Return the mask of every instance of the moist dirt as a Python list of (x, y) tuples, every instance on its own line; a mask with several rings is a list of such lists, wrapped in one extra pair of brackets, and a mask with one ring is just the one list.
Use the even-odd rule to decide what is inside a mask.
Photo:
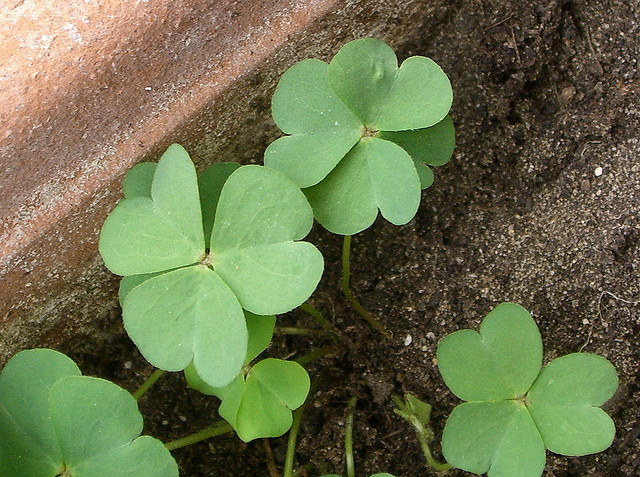
[[(420, 54), (436, 59), (451, 79), (456, 94), (452, 111), (457, 133), (457, 150), (448, 164), (435, 170), (435, 184), (424, 192), (419, 213), (407, 226), (395, 227), (380, 219), (371, 228), (353, 238), (351, 284), (362, 302), (394, 335), (386, 340), (351, 310), (339, 289), (342, 240), (316, 227), (308, 239), (320, 248), (326, 259), (326, 273), (311, 301), (351, 343), (335, 355), (315, 361), (307, 368), (317, 387), (304, 414), (296, 454), (296, 466), (309, 476), (344, 472), (344, 428), (348, 399), (358, 396), (354, 433), (355, 460), (358, 477), (386, 471), (400, 477), (437, 475), (426, 467), (417, 439), (409, 425), (393, 413), (392, 393), (410, 392), (433, 405), (434, 454), (441, 460), (439, 440), (445, 421), (459, 400), (446, 389), (434, 361), (438, 340), (459, 328), (477, 329), (482, 318), (501, 301), (515, 301), (531, 311), (542, 332), (546, 361), (567, 353), (581, 351), (602, 354), (614, 364), (620, 376), (620, 389), (606, 406), (618, 429), (612, 448), (600, 454), (577, 458), (548, 455), (545, 477), (640, 476), (640, 410), (639, 395), (640, 282), (640, 78), (637, 61), (640, 56), (640, 3), (636, 1), (477, 0), (451, 2), (438, 25), (421, 25), (415, 42), (399, 46), (399, 58)], [(229, 434), (173, 452), (184, 476), (274, 476), (283, 469), (287, 437), (243, 443)], [(192, 433), (217, 421), (217, 400), (188, 389), (180, 373), (165, 375), (140, 402), (147, 432), (167, 442)], [(60, 347), (78, 361), (83, 373), (107, 378), (133, 391), (152, 371), (123, 332), (116, 309), (112, 315), (95, 321), (96, 335), (65, 343)], [(295, 358), (329, 343), (326, 338), (277, 335), (266, 355)], [(280, 317), (278, 325), (313, 327), (315, 322), (299, 310)], [(270, 136), (258, 146), (263, 149), (276, 132), (266, 121)], [(451, 470), (451, 477), (470, 474)]]

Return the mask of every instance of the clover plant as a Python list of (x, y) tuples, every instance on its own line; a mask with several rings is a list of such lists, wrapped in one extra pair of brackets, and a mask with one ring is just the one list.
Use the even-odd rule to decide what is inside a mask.
[(143, 424), (136, 402), (130, 394), (111, 382), (96, 378), (83, 376), (73, 361), (61, 353), (47, 349), (33, 349), (18, 353), (7, 363), (0, 376), (0, 477), (92, 477), (132, 475), (138, 477), (178, 477), (178, 469), (175, 461), (161, 442), (149, 436), (140, 436)]
[(495, 308), (483, 321), (479, 332), (463, 330), (452, 333), (442, 340), (437, 349), (438, 366), (445, 382), (455, 395), (466, 402), (456, 407), (447, 421), (442, 438), (442, 451), (447, 461), (454, 467), (478, 474), (486, 473), (490, 476), (535, 477), (542, 475), (545, 464), (545, 448), (560, 455), (577, 456), (600, 452), (611, 445), (615, 432), (613, 421), (600, 407), (613, 395), (618, 385), (618, 377), (612, 365), (605, 358), (592, 354), (576, 353), (556, 358), (542, 369), (542, 342), (539, 331), (530, 313), (515, 303), (503, 303)]
[(431, 409), (431, 405), (420, 400), (416, 396), (407, 393), (404, 401), (395, 395), (392, 396), (393, 400), (396, 405), (394, 412), (410, 423), (413, 427), (422, 449), (427, 464), (436, 471), (444, 471), (450, 469), (451, 465), (437, 462), (432, 455), (429, 444), (433, 440), (434, 435), (430, 425)]
[(200, 377), (211, 386), (224, 387), (240, 373), (247, 350), (247, 332), (243, 309), (258, 315), (269, 315), (287, 312), (305, 301), (316, 287), (323, 270), (323, 257), (313, 245), (299, 240), (308, 234), (313, 222), (312, 211), (300, 190), (279, 172), (259, 166), (220, 166), (204, 174), (198, 183), (194, 166), (185, 150), (180, 146), (172, 144), (156, 165), (139, 165), (127, 176), (123, 187), (125, 196), (105, 221), (100, 237), (100, 252), (107, 267), (114, 273), (129, 277), (120, 293), (125, 329), (147, 360), (155, 366), (170, 371), (181, 371), (192, 362)]
[(224, 388), (213, 388), (202, 380), (193, 366), (188, 367), (185, 372), (189, 385), (203, 393), (219, 397), (222, 402), (219, 408), (219, 413), (233, 428), (241, 439), (246, 442), (257, 438), (278, 437), (285, 433), (292, 426), (292, 412), (303, 404), (309, 392), (310, 386), (310, 379), (305, 369), (295, 362), (271, 358), (265, 359), (250, 367), (249, 363), (267, 347), (271, 340), (275, 324), (275, 316), (270, 320), (253, 315), (247, 315), (247, 322), (249, 333), (249, 349), (246, 357), (244, 371)]
[[(453, 100), (449, 79), (431, 59), (415, 56), (399, 65), (392, 49), (377, 39), (362, 39), (346, 44), (329, 64), (311, 58), (294, 65), (282, 76), (273, 98), (273, 119), (286, 135), (270, 144), (265, 153), (265, 167), (219, 162), (198, 175), (188, 154), (180, 145), (171, 145), (157, 163), (141, 163), (130, 170), (123, 183), (123, 198), (104, 222), (98, 247), (108, 269), (123, 277), (119, 291), (125, 329), (144, 357), (159, 369), (132, 395), (109, 381), (83, 376), (73, 361), (56, 351), (41, 349), (24, 351), (11, 358), (0, 375), (0, 477), (93, 477), (129, 475), (140, 477), (176, 477), (179, 469), (168, 451), (234, 430), (243, 441), (279, 436), (290, 429), (284, 477), (292, 477), (296, 438), (311, 380), (301, 364), (333, 351), (345, 341), (309, 302), (323, 272), (323, 258), (315, 246), (302, 240), (310, 231), (314, 218), (329, 231), (344, 235), (342, 289), (353, 308), (384, 334), (390, 334), (359, 303), (349, 288), (349, 254), (352, 235), (371, 226), (379, 213), (395, 225), (406, 224), (417, 212), (422, 190), (434, 182), (430, 167), (445, 164), (454, 150), (454, 126), (448, 114)], [(466, 402), (453, 409), (443, 432), (442, 451), (448, 463), (438, 464), (429, 453), (431, 406), (408, 394), (404, 402), (395, 396), (396, 412), (413, 425), (429, 464), (438, 471), (454, 467), (491, 476), (538, 477), (544, 469), (545, 449), (571, 457), (602, 451), (611, 444), (615, 431), (613, 422), (600, 407), (617, 389), (618, 378), (612, 365), (600, 356), (578, 353), (557, 358), (542, 369), (542, 343), (537, 326), (526, 309), (507, 302), (495, 308), (484, 320), (479, 333), (466, 329), (444, 337), (436, 352), (442, 377), (454, 394)], [(219, 413), (224, 420), (204, 430), (164, 444), (142, 433), (142, 418), (135, 403), (165, 371), (184, 371), (189, 386), (220, 399)], [(277, 315), (299, 306), (311, 314), (336, 341), (293, 362), (272, 358), (253, 362), (271, 343)], [(356, 397), (351, 398), (345, 431), (346, 477), (356, 477), (353, 456), (353, 425)], [(370, 477), (394, 477), (385, 472)]]
[(313, 208), (315, 219), (329, 231), (344, 235), (352, 235), (365, 229), (373, 223), (379, 211), (386, 219), (395, 225), (405, 224), (413, 218), (418, 208), (422, 189), (433, 183), (433, 174), (429, 167), (444, 164), (450, 157), (454, 147), (454, 131), (452, 121), (447, 115), (452, 103), (452, 90), (448, 78), (438, 65), (429, 58), (417, 56), (406, 59), (399, 68), (395, 52), (383, 42), (375, 39), (361, 39), (345, 44), (329, 64), (316, 59), (307, 59), (291, 67), (282, 77), (273, 96), (272, 109), (274, 122), (288, 135), (270, 144), (265, 153), (265, 165), (282, 172), (303, 189)]

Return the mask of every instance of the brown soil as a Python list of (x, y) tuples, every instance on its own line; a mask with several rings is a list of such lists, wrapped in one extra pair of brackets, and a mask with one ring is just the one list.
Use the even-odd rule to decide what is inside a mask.
[[(311, 464), (313, 477), (324, 471), (342, 473), (344, 424), (348, 398), (358, 396), (355, 432), (355, 456), (358, 476), (387, 471), (399, 477), (434, 475), (425, 465), (417, 440), (409, 426), (392, 412), (391, 393), (412, 392), (433, 405), (433, 427), (438, 439), (448, 414), (459, 401), (445, 387), (434, 363), (437, 342), (445, 335), (460, 328), (476, 328), (483, 316), (501, 301), (517, 301), (533, 313), (543, 335), (546, 359), (581, 350), (604, 355), (617, 367), (621, 386), (608, 408), (618, 432), (612, 447), (601, 454), (577, 458), (548, 455), (545, 476), (640, 476), (639, 338), (640, 334), (640, 224), (639, 106), (640, 4), (634, 0), (573, 1), (555, 0), (479, 0), (454, 2), (436, 29), (425, 25), (420, 40), (400, 48), (400, 57), (421, 54), (434, 58), (450, 76), (456, 96), (452, 113), (457, 127), (457, 150), (450, 163), (436, 171), (436, 184), (425, 192), (418, 216), (405, 227), (394, 227), (382, 220), (353, 240), (353, 286), (360, 299), (395, 335), (390, 341), (381, 337), (349, 309), (338, 288), (341, 239), (316, 227), (310, 238), (325, 255), (327, 270), (313, 301), (354, 344), (336, 358), (319, 360), (308, 368), (318, 387), (304, 416), (296, 456), (297, 465)], [(266, 476), (270, 451), (277, 468), (283, 467), (287, 436), (269, 441), (269, 452), (262, 441), (245, 444), (229, 435), (173, 452), (184, 476)], [(217, 419), (217, 400), (187, 389), (180, 373), (164, 377), (140, 402), (147, 425), (145, 431), (167, 441), (195, 432)], [(152, 371), (126, 337), (115, 316), (96, 322), (97, 333), (88, 343), (63, 345), (86, 373), (109, 378), (132, 390)], [(279, 336), (267, 353), (280, 357), (297, 356), (323, 345), (323, 340)], [(280, 324), (314, 326), (301, 311), (280, 318)], [(469, 475), (450, 471), (449, 476)]]

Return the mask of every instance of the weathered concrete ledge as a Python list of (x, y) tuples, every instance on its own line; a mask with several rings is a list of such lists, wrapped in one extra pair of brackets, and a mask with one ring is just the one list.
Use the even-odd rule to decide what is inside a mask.
[(200, 168), (217, 160), (260, 161), (265, 139), (275, 131), (269, 120), (269, 99), (279, 75), (291, 64), (308, 56), (329, 59), (346, 40), (373, 35), (397, 46), (415, 37), (421, 29), (435, 26), (448, 7), (446, 0), (273, 0), (261, 2), (250, 0), (209, 2), (203, 0), (116, 2), (46, 2), (10, 0), (0, 20), (0, 271), (0, 366), (11, 355), (24, 347), (57, 342), (70, 334), (90, 329), (90, 321), (107, 313), (115, 304), (116, 279), (105, 270), (97, 254), (97, 239), (101, 224), (120, 196), (120, 183), (126, 170), (141, 160), (151, 160), (173, 141), (184, 144)]

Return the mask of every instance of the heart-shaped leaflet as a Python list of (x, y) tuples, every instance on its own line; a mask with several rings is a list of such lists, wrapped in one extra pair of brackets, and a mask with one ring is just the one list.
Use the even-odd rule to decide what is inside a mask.
[[(322, 256), (312, 244), (297, 241), (308, 233), (312, 224), (312, 212), (304, 196), (294, 184), (277, 172), (257, 166), (246, 166), (231, 173), (236, 167), (221, 166), (198, 185), (193, 165), (182, 148), (172, 146), (159, 162), (153, 174), (150, 197), (143, 196), (149, 191), (147, 166), (128, 178), (128, 196), (116, 208), (103, 227), (101, 245), (106, 264), (114, 271), (132, 274), (123, 280), (120, 292), (125, 328), (144, 356), (154, 365), (165, 370), (178, 371), (193, 363), (202, 379), (210, 385), (219, 387), (227, 384), (240, 372), (247, 349), (247, 333), (242, 308), (263, 315), (286, 312), (305, 301), (315, 289), (323, 270)], [(180, 260), (157, 260), (153, 267), (136, 257), (135, 249), (144, 257), (158, 252), (150, 249), (144, 238), (151, 235), (151, 245), (157, 246), (160, 240), (155, 240), (164, 225), (171, 231), (161, 239), (166, 242), (175, 241), (175, 249), (199, 251), (190, 255), (183, 253)], [(200, 207), (199, 188), (202, 192), (203, 207), (216, 206), (216, 214), (205, 212), (207, 235), (211, 233), (210, 254), (205, 255), (202, 213), (193, 213), (193, 203)], [(192, 221), (175, 218), (183, 209), (200, 230), (197, 246), (193, 250), (184, 246), (183, 236), (193, 236)], [(180, 191), (170, 182), (174, 175), (181, 185)], [(187, 206), (171, 205), (172, 200), (185, 202)], [(157, 222), (156, 218), (167, 216), (171, 219)], [(145, 222), (153, 222), (152, 229), (145, 228)], [(135, 251), (120, 251), (129, 247)], [(127, 262), (134, 255), (132, 265)]]
[(615, 391), (618, 382), (615, 370), (607, 360), (598, 356), (578, 353), (555, 359), (541, 373), (542, 343), (538, 330), (529, 313), (517, 304), (506, 303), (498, 306), (483, 321), (479, 334), (471, 330), (461, 330), (444, 338), (438, 348), (438, 364), (444, 381), (459, 398), (469, 401), (456, 407), (449, 418), (443, 432), (442, 447), (445, 458), (454, 467), (479, 474), (486, 473), (490, 476), (539, 477), (545, 466), (545, 447), (554, 452), (569, 455), (582, 455), (602, 451), (611, 444), (615, 430), (611, 420), (600, 407)]
[(439, 165), (447, 160), (453, 150), (453, 130), (444, 119), (451, 105), (452, 95), (448, 78), (433, 61), (423, 57), (409, 58), (399, 69), (394, 52), (380, 40), (366, 39), (347, 43), (328, 65), (318, 60), (306, 60), (291, 67), (282, 77), (275, 92), (272, 105), (274, 121), (288, 135), (270, 144), (265, 153), (265, 165), (282, 172), (303, 188), (319, 223), (334, 233), (351, 235), (368, 228), (379, 213), (393, 224), (403, 225), (413, 218), (419, 206), (421, 189), (430, 186), (434, 175), (426, 164)]
[(130, 394), (109, 381), (82, 376), (74, 362), (61, 353), (46, 348), (19, 352), (6, 365), (0, 376), (0, 429), (0, 474), (4, 477), (50, 477), (56, 475), (72, 475), (76, 477), (94, 477), (98, 475), (134, 475), (142, 477), (178, 477), (178, 469), (175, 461), (161, 442), (148, 436), (139, 437), (143, 424), (136, 402)]

